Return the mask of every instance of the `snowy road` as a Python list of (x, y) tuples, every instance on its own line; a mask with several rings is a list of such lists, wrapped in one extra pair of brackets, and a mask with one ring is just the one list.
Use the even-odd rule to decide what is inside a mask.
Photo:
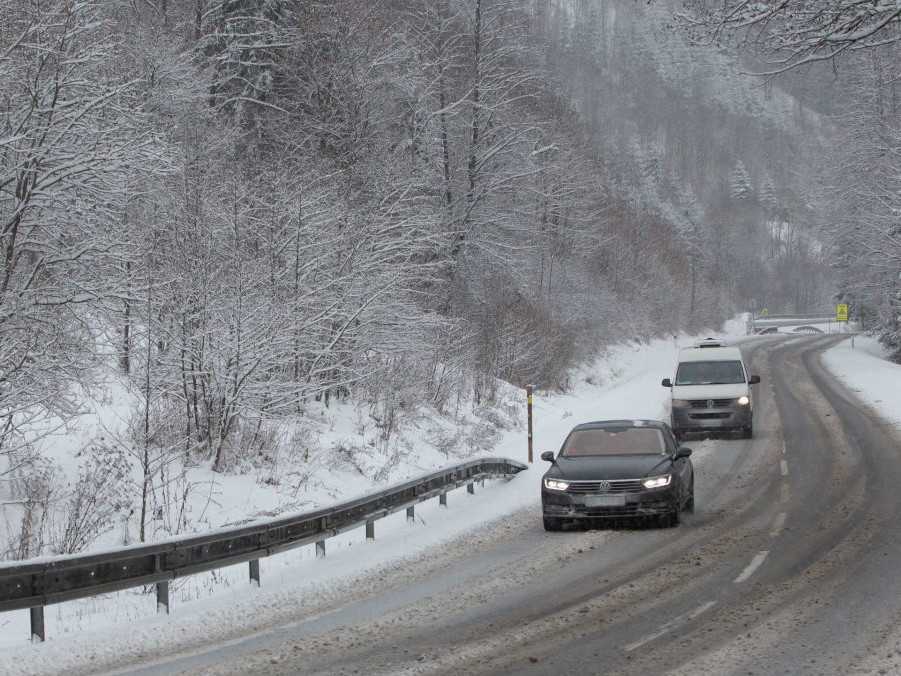
[(901, 673), (901, 659), (893, 635), (901, 624), (901, 445), (895, 429), (876, 418), (820, 367), (819, 353), (836, 342), (833, 337), (749, 343), (744, 352), (764, 381), (758, 391), (755, 440), (715, 441), (697, 464), (697, 513), (674, 530), (629, 530), (544, 533), (537, 510), (524, 510), (486, 530), (430, 552), (414, 568), (389, 571), (369, 588), (356, 590), (332, 610), (222, 646), (121, 673), (296, 674), (563, 674), (764, 674)]

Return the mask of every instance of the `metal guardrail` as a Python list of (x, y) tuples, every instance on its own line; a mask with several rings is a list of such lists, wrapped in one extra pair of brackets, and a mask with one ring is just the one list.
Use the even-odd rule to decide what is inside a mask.
[(808, 314), (774, 315), (752, 316), (750, 322), (749, 333), (753, 334), (767, 328), (774, 327), (801, 326), (806, 325), (836, 323), (835, 312), (822, 312), (824, 313)]
[(528, 467), (524, 464), (504, 458), (483, 458), (433, 472), (362, 497), (310, 512), (276, 518), (232, 529), (176, 538), (153, 544), (128, 546), (93, 554), (63, 556), (25, 561), (0, 563), (0, 611), (31, 609), (32, 639), (45, 640), (43, 608), (47, 605), (155, 583), (158, 611), (169, 613), (169, 580), (249, 561), (250, 582), (260, 584), (259, 559), (296, 547), (315, 543), (318, 556), (325, 556), (325, 539), (365, 524), (367, 539), (374, 539), (374, 521), (406, 508), (408, 519), (413, 519), (415, 504), (437, 496), (445, 506), (447, 491), (466, 485), (470, 493), (474, 493), (474, 482), (489, 478), (514, 475)]

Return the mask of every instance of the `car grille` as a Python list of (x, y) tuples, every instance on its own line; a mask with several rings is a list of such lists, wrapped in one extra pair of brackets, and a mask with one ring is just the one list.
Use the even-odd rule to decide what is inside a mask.
[(627, 479), (625, 480), (593, 481), (570, 481), (567, 493), (586, 494), (609, 494), (639, 492), (643, 490), (642, 479)]
[(703, 420), (718, 419), (726, 419), (731, 418), (732, 414), (728, 412), (716, 412), (714, 413), (704, 413), (692, 414), (690, 417), (693, 419)]
[[(698, 409), (715, 408), (723, 408), (732, 406), (735, 400), (733, 399), (716, 399), (708, 400), (692, 400), (690, 403), (692, 408)], [(710, 406), (711, 401), (713, 405)]]
[(606, 507), (580, 508), (578, 513), (592, 517), (622, 517), (637, 516), (649, 513), (665, 513), (670, 511), (672, 507), (671, 503), (659, 501), (655, 502), (633, 503), (618, 507)]

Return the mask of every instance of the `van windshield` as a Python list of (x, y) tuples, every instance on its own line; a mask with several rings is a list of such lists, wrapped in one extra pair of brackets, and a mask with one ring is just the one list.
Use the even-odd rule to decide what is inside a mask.
[(744, 370), (741, 361), (699, 361), (697, 362), (684, 362), (679, 364), (676, 376), (675, 385), (705, 385), (728, 384), (741, 384), (746, 382)]

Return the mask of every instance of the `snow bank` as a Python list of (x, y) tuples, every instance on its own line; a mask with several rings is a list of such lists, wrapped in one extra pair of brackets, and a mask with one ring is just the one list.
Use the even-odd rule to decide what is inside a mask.
[(887, 361), (888, 353), (875, 338), (863, 336), (855, 336), (853, 340), (846, 340), (826, 352), (823, 358), (824, 365), (862, 400), (873, 408), (885, 419), (901, 429), (901, 365)]

